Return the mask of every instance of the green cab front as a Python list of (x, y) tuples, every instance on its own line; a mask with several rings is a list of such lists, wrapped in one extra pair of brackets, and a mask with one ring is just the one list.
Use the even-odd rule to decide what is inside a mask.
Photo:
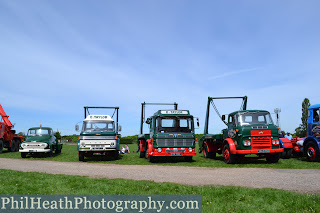
[(27, 135), (26, 140), (22, 143), (20, 144), (19, 151), (21, 153), (21, 157), (24, 158), (26, 157), (28, 153), (48, 153), (51, 157), (54, 150), (56, 153), (60, 153), (62, 149), (62, 144), (58, 141), (54, 135), (52, 128), (48, 127), (34, 127), (29, 129)]

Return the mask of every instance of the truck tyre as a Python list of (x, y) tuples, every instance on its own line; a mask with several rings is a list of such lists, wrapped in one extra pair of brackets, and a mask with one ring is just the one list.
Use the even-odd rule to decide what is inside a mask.
[(114, 153), (114, 160), (118, 160), (119, 158), (119, 151), (116, 150)]
[(212, 159), (216, 158), (216, 152), (208, 152), (207, 147), (204, 143), (203, 154), (204, 158), (214, 158)]
[(306, 145), (306, 156), (308, 161), (312, 162), (316, 162), (320, 161), (320, 153), (318, 148), (316, 144), (315, 143), (310, 141)]
[(59, 146), (56, 146), (55, 153), (56, 154), (60, 154), (62, 149), (62, 144), (59, 149)]
[(274, 153), (272, 154), (268, 154), (266, 157), (266, 161), (269, 163), (277, 163), (279, 161), (280, 157), (280, 153)]
[(291, 157), (292, 153), (292, 149), (285, 149), (284, 152), (280, 153), (280, 157), (284, 159), (289, 159)]
[(14, 140), (13, 138), (11, 145), (11, 147), (8, 147), (8, 151), (11, 152), (15, 152), (16, 142), (15, 138)]
[(142, 147), (142, 143), (140, 141), (139, 143), (139, 158), (144, 158), (146, 153), (146, 152), (143, 151), (141, 147)]
[(224, 146), (222, 154), (223, 154), (224, 162), (228, 164), (235, 164), (237, 161), (237, 156), (233, 154), (232, 155), (230, 149), (229, 144), (225, 144), (225, 146)]
[(3, 140), (0, 140), (0, 153), (4, 152), (3, 151)]
[(152, 163), (153, 162), (154, 162), (153, 156), (149, 155), (147, 158), (148, 162)]
[(79, 161), (84, 161), (84, 153), (83, 152), (79, 152)]
[(192, 162), (192, 156), (188, 156), (184, 157), (185, 161), (188, 162)]
[(28, 153), (21, 152), (21, 156), (22, 158), (26, 158), (27, 154)]
[(51, 149), (48, 153), (48, 157), (52, 157), (53, 156), (53, 152), (52, 147)]

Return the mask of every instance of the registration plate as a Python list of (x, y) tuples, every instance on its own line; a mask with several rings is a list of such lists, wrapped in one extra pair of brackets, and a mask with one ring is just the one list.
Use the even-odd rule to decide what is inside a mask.
[(258, 150), (258, 153), (270, 153), (270, 150)]
[(171, 153), (171, 156), (181, 156), (181, 153)]
[(37, 150), (29, 150), (29, 152), (37, 152)]

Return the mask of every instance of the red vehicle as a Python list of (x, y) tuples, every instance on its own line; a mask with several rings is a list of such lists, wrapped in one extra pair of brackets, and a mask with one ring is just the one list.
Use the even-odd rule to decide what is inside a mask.
[(280, 139), (282, 143), (282, 147), (284, 147), (284, 151), (281, 156), (283, 158), (290, 159), (292, 155), (298, 157), (298, 156), (302, 156), (302, 151), (304, 139), (302, 138), (294, 138), (291, 140), (290, 140), (287, 138), (280, 138)]
[(20, 143), (23, 141), (23, 137), (24, 136), (15, 134), (15, 130), (12, 130), (13, 126), (14, 127), (8, 118), (10, 117), (5, 113), (0, 103), (0, 114), (2, 118), (3, 122), (0, 122), (0, 153), (4, 152), (3, 151), (3, 148), (8, 148), (8, 151), (15, 152), (19, 151), (19, 147)]

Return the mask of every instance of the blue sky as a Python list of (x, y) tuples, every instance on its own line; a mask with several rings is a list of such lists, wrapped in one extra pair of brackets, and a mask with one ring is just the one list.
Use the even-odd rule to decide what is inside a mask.
[[(248, 96), (248, 109), (265, 109), (273, 112), (274, 108), (281, 108), (281, 127), (286, 131), (293, 131), (301, 122), (301, 103), (306, 96), (313, 105), (320, 102), (318, 93), (320, 74), (320, 1), (314, 1), (178, 1), (124, 1), (98, 0), (94, 1), (62, 0), (49, 1), (43, 0), (0, 0), (0, 59), (1, 85), (0, 102), (18, 131), (26, 132), (29, 127), (43, 125), (58, 129), (63, 135), (76, 133), (73, 126), (83, 119), (83, 106), (120, 106), (120, 120), (123, 135), (133, 135), (139, 133), (141, 102), (179, 102), (179, 109), (189, 109), (193, 115), (200, 118), (200, 128), (196, 133), (203, 133), (207, 96)], [(239, 109), (241, 101), (217, 101), (217, 105), (222, 115)], [(219, 132), (225, 126), (213, 113), (209, 132)], [(146, 115), (151, 115), (158, 107), (148, 107)], [(104, 111), (109, 114), (113, 111)]]

